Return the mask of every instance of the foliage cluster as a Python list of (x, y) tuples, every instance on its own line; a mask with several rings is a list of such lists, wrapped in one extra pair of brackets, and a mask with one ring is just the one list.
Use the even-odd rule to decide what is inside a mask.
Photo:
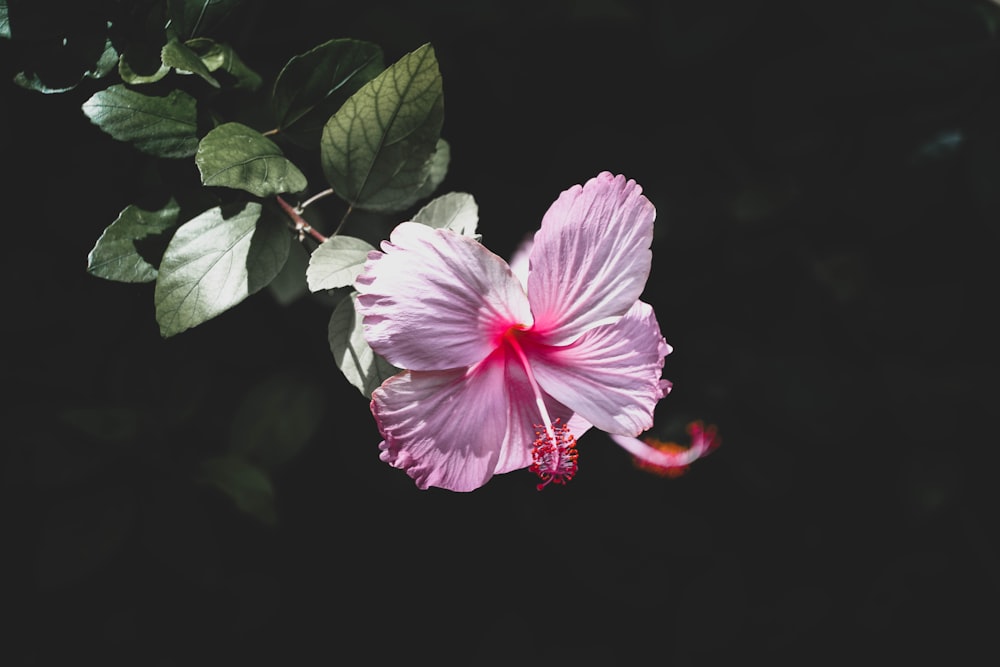
[[(351, 38), (333, 38), (289, 59), (272, 80), (265, 80), (228, 43), (216, 37), (218, 28), (239, 15), (243, 0), (151, 0), (80, 7), (52, 22), (42, 4), (0, 0), (0, 37), (30, 41), (36, 52), (35, 67), (16, 74), (17, 85), (46, 94), (59, 94), (96, 81), (102, 86), (82, 104), (82, 111), (104, 134), (160, 161), (183, 161), (199, 175), (197, 187), (173, 183), (161, 207), (151, 210), (130, 204), (106, 227), (88, 257), (88, 273), (107, 280), (134, 283), (153, 282), (156, 319), (163, 337), (170, 337), (217, 317), (268, 286), (286, 303), (308, 292), (332, 292), (338, 301), (329, 324), (330, 349), (346, 378), (365, 395), (395, 370), (365, 344), (350, 288), (373, 244), (340, 232), (352, 211), (399, 214), (433, 195), (447, 173), (451, 149), (441, 135), (444, 116), (443, 84), (433, 46), (427, 42), (387, 66), (379, 44)], [(477, 222), (476, 202), (467, 193), (449, 193), (429, 203), (408, 218), (474, 235)], [(325, 235), (302, 217), (306, 207), (329, 194), (342, 200), (344, 214), (333, 232)], [(311, 246), (305, 267), (291, 247), (295, 239)], [(303, 162), (322, 166), (311, 183)], [(272, 124), (261, 129), (240, 120), (250, 117)]]

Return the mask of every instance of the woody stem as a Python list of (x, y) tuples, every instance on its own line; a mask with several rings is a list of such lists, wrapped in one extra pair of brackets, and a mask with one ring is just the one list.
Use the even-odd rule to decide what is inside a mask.
[(307, 233), (321, 243), (326, 241), (327, 237), (323, 235), (313, 228), (301, 215), (299, 210), (289, 204), (279, 195), (276, 199), (279, 205), (284, 211), (293, 221), (293, 228), (298, 232), (303, 233)]

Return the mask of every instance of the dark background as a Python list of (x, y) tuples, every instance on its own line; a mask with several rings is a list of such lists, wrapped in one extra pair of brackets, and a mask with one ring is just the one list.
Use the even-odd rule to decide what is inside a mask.
[[(86, 257), (100, 233), (143, 188), (150, 161), (91, 126), (79, 107), (103, 82), (48, 97), (9, 83), (32, 57), (24, 43), (0, 41), (3, 198), (4, 533), (5, 600), (17, 614), (2, 643), (11, 665), (45, 665), (92, 659), (132, 665), (380, 663), (399, 660), (465, 664), (557, 663), (707, 665), (720, 664), (983, 664), (996, 659), (1000, 560), (995, 477), (996, 253), (1000, 198), (1000, 8), (987, 0), (632, 2), (250, 2), (221, 33), (267, 81), (288, 58), (336, 36), (380, 43), (389, 62), (431, 40), (442, 70), (451, 167), (441, 191), (465, 191), (477, 198), (484, 244), (506, 257), (562, 190), (607, 169), (637, 180), (658, 209), (653, 265), (646, 293), (674, 350), (664, 368), (676, 389), (657, 409), (658, 428), (665, 433), (696, 417), (719, 425), (723, 446), (677, 480), (644, 474), (601, 432), (582, 439), (580, 474), (568, 485), (537, 492), (526, 470), (501, 476), (472, 494), (417, 490), (406, 476), (377, 460), (378, 435), (362, 396), (341, 377), (326, 343), (330, 301), (307, 297), (285, 306), (265, 292), (202, 326), (164, 341), (155, 326), (151, 286), (110, 283), (86, 275)], [(273, 472), (276, 521), (270, 527), (191, 476), (202, 459), (225, 451), (236, 415), (254, 385), (273, 380), (294, 388), (318, 423), (305, 449)], [(330, 198), (309, 211), (335, 220), (342, 209)], [(304, 420), (290, 401), (288, 419)]]

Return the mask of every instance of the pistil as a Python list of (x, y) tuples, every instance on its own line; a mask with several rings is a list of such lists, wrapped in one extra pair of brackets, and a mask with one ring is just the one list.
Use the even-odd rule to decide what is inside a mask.
[(572, 479), (577, 470), (578, 453), (575, 440), (567, 424), (563, 424), (560, 419), (552, 420), (546, 408), (542, 391), (535, 378), (526, 354), (518, 341), (513, 328), (506, 332), (504, 336), (516, 354), (521, 363), (533, 393), (542, 423), (534, 425), (536, 436), (533, 445), (531, 469), (541, 480), (536, 489), (541, 490), (550, 483), (564, 484)]

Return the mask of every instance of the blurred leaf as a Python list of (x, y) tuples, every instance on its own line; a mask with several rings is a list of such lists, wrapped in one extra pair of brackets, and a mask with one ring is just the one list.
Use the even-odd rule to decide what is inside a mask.
[(334, 39), (290, 59), (276, 78), (271, 99), (271, 109), (279, 129), (295, 141), (311, 148), (319, 142), (325, 122), (340, 108), (347, 98), (384, 70), (383, 52), (377, 44), (351, 39)]
[(321, 160), (326, 177), (338, 195), (357, 208), (380, 211), (399, 211), (414, 203), (430, 172), (431, 158), (436, 149), (444, 116), (442, 81), (433, 47), (426, 44), (402, 58), (350, 97), (325, 125), (321, 143)]
[(176, 158), (188, 157), (194, 154), (198, 146), (195, 98), (179, 90), (173, 90), (165, 97), (156, 97), (140, 94), (119, 83), (92, 95), (82, 106), (83, 111), (93, 123), (119, 141), (131, 142), (138, 150), (157, 157)]
[(174, 68), (180, 73), (195, 73), (215, 88), (221, 88), (220, 84), (211, 74), (208, 67), (194, 50), (174, 37), (169, 40), (162, 48), (161, 57), (163, 64)]
[(423, 184), (415, 194), (415, 200), (422, 199), (428, 197), (434, 193), (443, 181), (446, 176), (450, 162), (450, 144), (443, 139), (438, 138), (435, 150), (427, 166), (427, 177)]
[(375, 353), (363, 336), (362, 318), (357, 315), (355, 305), (357, 293), (351, 293), (350, 297), (342, 299), (333, 312), (328, 326), (328, 339), (332, 353), (339, 368), (349, 382), (359, 390), (365, 398), (370, 398), (372, 393), (383, 381), (401, 371)]
[(187, 41), (186, 45), (195, 52), (210, 72), (214, 72), (221, 69), (233, 76), (236, 81), (235, 87), (252, 91), (257, 90), (262, 82), (261, 76), (248, 67), (231, 47), (206, 38), (198, 38)]
[(350, 286), (360, 272), (367, 258), (368, 253), (375, 250), (370, 244), (358, 238), (337, 235), (328, 239), (315, 249), (311, 255), (306, 275), (309, 288), (312, 292)]
[(39, 584), (46, 589), (74, 583), (90, 575), (109, 561), (122, 546), (137, 514), (137, 505), (130, 490), (100, 488), (92, 495), (70, 498), (53, 507), (42, 524), (39, 548), (36, 563)]
[(170, 28), (180, 39), (188, 39), (209, 32), (231, 14), (236, 7), (241, 4), (243, 0), (167, 0), (168, 15), (170, 19)]
[(251, 202), (227, 218), (219, 207), (208, 210), (181, 226), (166, 249), (157, 278), (154, 298), (161, 335), (169, 337), (206, 321), (229, 309), (268, 284), (280, 270), (287, 256), (290, 236), (285, 228), (269, 218), (260, 218), (261, 205)]
[(133, 205), (127, 206), (113, 223), (106, 228), (88, 256), (88, 273), (101, 278), (124, 282), (149, 282), (155, 280), (158, 270), (146, 261), (137, 250), (135, 241), (160, 233), (176, 224), (180, 207), (172, 198), (166, 206), (158, 211), (145, 211)]
[(478, 207), (472, 195), (467, 193), (452, 192), (440, 196), (427, 203), (413, 217), (413, 221), (422, 223), (431, 227), (449, 229), (463, 235), (477, 238), (481, 237), (476, 232), (478, 221)]
[(204, 186), (220, 186), (241, 189), (261, 197), (265, 197), (285, 192), (301, 192), (308, 184), (306, 178), (298, 168), (284, 157), (279, 147), (272, 141), (255, 130), (239, 123), (229, 122), (214, 128), (200, 141), (195, 158)]
[(10, 39), (11, 37), (9, 14), (7, 4), (7, 0), (0, 0), (0, 38)]
[(920, 143), (913, 152), (910, 158), (912, 164), (920, 165), (955, 157), (967, 142), (967, 138), (962, 129), (952, 127), (937, 132)]
[(200, 482), (212, 485), (228, 496), (239, 510), (255, 518), (268, 525), (274, 525), (276, 521), (276, 513), (274, 503), (274, 490), (270, 477), (265, 471), (237, 456), (223, 456), (202, 461), (195, 478)]
[(277, 302), (281, 305), (286, 306), (294, 302), (309, 292), (305, 276), (310, 256), (309, 252), (299, 243), (290, 244), (288, 258), (278, 275), (268, 284), (268, 289)]
[(283, 464), (294, 457), (309, 441), (316, 432), (326, 411), (327, 401), (323, 388), (314, 381), (297, 373), (283, 372), (270, 377), (250, 389), (245, 396), (234, 417), (230, 434), (229, 451), (266, 469)]

